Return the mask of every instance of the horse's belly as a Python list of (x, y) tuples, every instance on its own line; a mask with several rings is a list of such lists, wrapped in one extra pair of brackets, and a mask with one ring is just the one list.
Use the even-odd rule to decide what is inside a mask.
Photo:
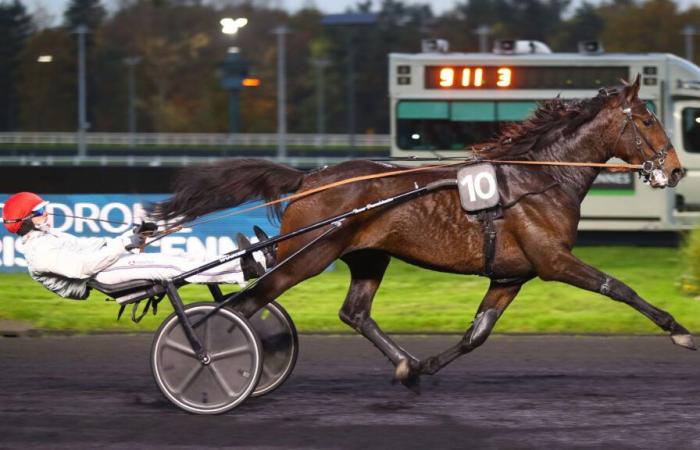
[(483, 263), (483, 257), (482, 253), (483, 241), (480, 225), (462, 215), (445, 220), (444, 215), (438, 214), (433, 211), (428, 212), (422, 211), (418, 214), (409, 214), (417, 212), (407, 209), (404, 214), (398, 214), (390, 221), (386, 222), (386, 233), (379, 246), (393, 256), (423, 267), (449, 272), (464, 273), (478, 273)]

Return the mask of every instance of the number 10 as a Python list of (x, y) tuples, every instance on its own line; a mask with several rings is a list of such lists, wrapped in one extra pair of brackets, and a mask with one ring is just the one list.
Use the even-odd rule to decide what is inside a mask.
[[(474, 203), (477, 199), (482, 200), (488, 200), (496, 194), (496, 182), (492, 174), (487, 172), (481, 172), (474, 176), (470, 174), (466, 176), (461, 180), (461, 184), (466, 185), (469, 193), (469, 200)], [(487, 186), (485, 192), (482, 188), (482, 181), (485, 181)]]

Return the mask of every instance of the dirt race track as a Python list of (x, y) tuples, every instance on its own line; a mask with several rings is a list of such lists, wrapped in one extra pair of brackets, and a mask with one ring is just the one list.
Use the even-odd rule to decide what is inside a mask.
[[(140, 448), (351, 449), (700, 449), (700, 354), (673, 346), (666, 337), (495, 336), (473, 354), (463, 357), (434, 377), (424, 377), (420, 397), (389, 382), (392, 371), (387, 361), (367, 342), (356, 336), (300, 336), (301, 351), (296, 370), (284, 386), (265, 397), (251, 399), (224, 416), (193, 416), (171, 406), (161, 395), (151, 377), (148, 361), (151, 335), (0, 338), (0, 449), (136, 449)], [(423, 358), (455, 342), (458, 336), (399, 336), (402, 345)]]

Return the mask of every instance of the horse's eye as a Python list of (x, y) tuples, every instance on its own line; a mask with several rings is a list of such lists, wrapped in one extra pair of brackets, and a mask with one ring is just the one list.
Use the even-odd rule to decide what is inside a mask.
[(654, 120), (652, 119), (647, 119), (643, 120), (644, 127), (651, 127), (654, 122)]

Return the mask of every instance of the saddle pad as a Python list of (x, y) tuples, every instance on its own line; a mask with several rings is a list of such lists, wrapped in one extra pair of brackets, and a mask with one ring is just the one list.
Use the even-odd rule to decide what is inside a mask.
[(457, 172), (457, 177), (459, 194), (462, 207), (468, 212), (475, 212), (491, 208), (499, 204), (504, 208), (511, 207), (525, 196), (542, 193), (559, 184), (554, 178), (542, 170), (542, 166), (502, 165), (493, 165), (486, 163), (465, 166)]
[(500, 199), (496, 172), (493, 166), (489, 164), (477, 164), (467, 166), (459, 170), (457, 174), (457, 178), (459, 194), (462, 207), (469, 212), (474, 212), (490, 208), (496, 206)]

